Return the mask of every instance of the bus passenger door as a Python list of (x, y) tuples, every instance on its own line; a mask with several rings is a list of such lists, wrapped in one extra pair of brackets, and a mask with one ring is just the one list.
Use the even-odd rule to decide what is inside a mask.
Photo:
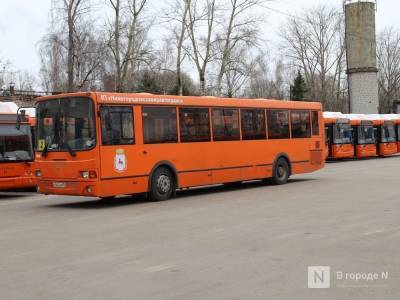
[[(103, 185), (108, 189), (113, 189), (118, 188), (118, 194), (128, 193), (136, 190), (141, 179), (138, 175), (137, 163), (140, 159), (136, 144), (134, 120), (134, 108), (131, 106), (122, 106), (109, 105), (100, 107), (101, 133), (101, 144), (100, 148), (101, 164), (101, 179), (110, 182), (109, 186)], [(118, 180), (117, 184), (113, 183)]]

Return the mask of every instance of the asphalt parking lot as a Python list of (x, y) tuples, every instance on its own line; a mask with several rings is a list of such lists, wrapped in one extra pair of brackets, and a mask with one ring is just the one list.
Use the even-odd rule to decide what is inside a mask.
[[(286, 186), (273, 186), (258, 182), (246, 183), (239, 187), (218, 186), (179, 192), (175, 199), (158, 203), (148, 203), (141, 197), (125, 197), (110, 201), (82, 198), (47, 196), (30, 193), (0, 193), (0, 299), (7, 299), (400, 299), (400, 156), (391, 158), (329, 163), (324, 170), (311, 174), (296, 176)], [(307, 271), (309, 266), (330, 266), (330, 289), (309, 289)], [(376, 274), (380, 277), (357, 278), (359, 273), (363, 277)], [(337, 277), (338, 272), (342, 274), (342, 279)]]

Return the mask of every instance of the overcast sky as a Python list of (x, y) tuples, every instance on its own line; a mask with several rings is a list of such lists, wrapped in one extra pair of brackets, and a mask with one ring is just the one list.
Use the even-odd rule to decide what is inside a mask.
[[(38, 54), (38, 42), (46, 32), (49, 22), (49, 12), (51, 0), (0, 0), (0, 57), (10, 60), (14, 71), (23, 70), (27, 70), (36, 75), (39, 71), (40, 65)], [(392, 26), (400, 29), (400, 23), (399, 19), (400, 9), (400, 1), (390, 0), (378, 0), (377, 25), (377, 30), (379, 31), (386, 27)], [(319, 3), (328, 3), (342, 8), (342, 0), (275, 0), (266, 5), (270, 8), (293, 14), (297, 10), (315, 5)], [(275, 11), (269, 10), (265, 10), (265, 17), (268, 21), (265, 30), (265, 38), (271, 42), (279, 40), (279, 34), (277, 29), (284, 20), (285, 16)], [(152, 2), (162, 1), (164, 0), (149, 0)]]

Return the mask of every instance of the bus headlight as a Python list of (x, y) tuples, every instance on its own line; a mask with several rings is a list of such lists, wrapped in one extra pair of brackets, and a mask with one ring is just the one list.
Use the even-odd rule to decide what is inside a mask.
[(42, 175), (41, 170), (36, 170), (35, 173), (35, 177), (41, 177)]
[(89, 171), (81, 171), (81, 177), (85, 179), (88, 179), (89, 177)]
[(80, 174), (81, 178), (86, 179), (95, 179), (97, 178), (97, 174), (96, 171), (81, 171)]

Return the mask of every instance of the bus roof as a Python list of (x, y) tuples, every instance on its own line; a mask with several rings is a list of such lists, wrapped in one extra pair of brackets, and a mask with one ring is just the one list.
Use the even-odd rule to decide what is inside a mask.
[(91, 93), (77, 93), (63, 94), (41, 97), (37, 99), (38, 102), (51, 99), (57, 99), (71, 97), (90, 97), (100, 104), (139, 104), (158, 105), (201, 106), (209, 106), (240, 107), (256, 107), (296, 109), (309, 109), (322, 110), (322, 105), (318, 102), (312, 102), (292, 101), (265, 99), (254, 99), (222, 98), (207, 96), (202, 97), (198, 96), (183, 96), (161, 95), (155, 95), (144, 93), (134, 93), (130, 94), (126, 93), (106, 93), (95, 92)]
[(0, 114), (17, 114), (17, 112), (19, 108), (14, 102), (0, 102)]
[[(0, 102), (0, 115), (2, 114), (13, 115), (18, 113), (19, 107), (13, 102)], [(25, 110), (27, 116), (28, 115), (30, 117), (35, 117), (36, 111), (36, 109), (34, 108), (24, 108), (20, 110)]]
[(384, 120), (389, 120), (400, 121), (400, 114), (383, 114), (381, 115)]
[(326, 124), (333, 124), (335, 123), (348, 124), (350, 123), (350, 119), (346, 117), (343, 113), (339, 112), (333, 112), (325, 111), (327, 112), (323, 112), (324, 122)]
[(378, 125), (382, 123), (384, 121), (381, 119), (375, 117), (377, 116), (372, 117), (371, 115), (361, 114), (345, 114), (345, 116), (351, 120), (351, 124), (354, 125), (362, 125), (360, 124), (369, 125)]

